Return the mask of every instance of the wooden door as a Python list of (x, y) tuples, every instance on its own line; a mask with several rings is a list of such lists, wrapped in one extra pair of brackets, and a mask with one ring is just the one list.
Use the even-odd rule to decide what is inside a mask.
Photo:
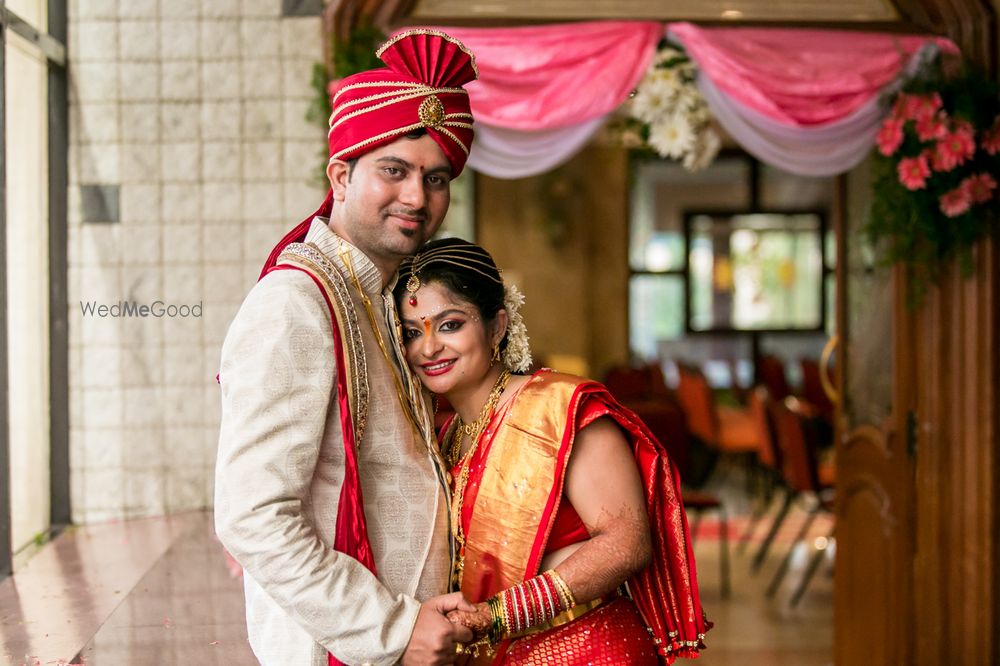
[(914, 465), (911, 453), (913, 416), (908, 407), (913, 401), (906, 392), (913, 382), (906, 376), (912, 366), (900, 359), (911, 347), (907, 328), (901, 325), (899, 290), (906, 285), (898, 271), (874, 265), (861, 233), (867, 205), (868, 169), (863, 166), (838, 181), (837, 232), (838, 338), (836, 384), (839, 395), (837, 407), (837, 480), (834, 662), (839, 666), (894, 666), (911, 663), (912, 628)]

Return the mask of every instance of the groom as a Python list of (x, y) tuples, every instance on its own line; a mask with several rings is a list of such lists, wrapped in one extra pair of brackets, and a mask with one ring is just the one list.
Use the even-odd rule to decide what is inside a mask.
[(232, 323), (223, 346), (220, 375), (223, 410), (216, 475), (216, 527), (219, 538), (244, 569), (248, 636), (256, 657), (264, 665), (315, 666), (330, 664), (451, 664), (472, 633), (444, 617), (452, 609), (472, 609), (458, 594), (446, 595), (451, 567), (447, 480), (435, 442), (429, 409), (402, 356), (399, 324), (391, 292), (397, 265), (436, 232), (449, 205), (449, 181), (463, 169), (473, 135), (469, 98), (462, 86), (476, 77), (475, 60), (461, 44), (440, 32), (413, 30), (391, 40), (377, 52), (388, 67), (344, 78), (334, 97), (329, 136), (331, 189), (322, 207), (279, 242)]

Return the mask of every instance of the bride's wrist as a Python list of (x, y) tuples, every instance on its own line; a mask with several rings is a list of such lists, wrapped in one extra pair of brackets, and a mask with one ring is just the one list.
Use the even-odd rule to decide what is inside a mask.
[(488, 634), (491, 642), (495, 644), (506, 638), (547, 622), (563, 612), (575, 606), (576, 602), (571, 591), (556, 570), (549, 570), (498, 593), (487, 601), (491, 620)]

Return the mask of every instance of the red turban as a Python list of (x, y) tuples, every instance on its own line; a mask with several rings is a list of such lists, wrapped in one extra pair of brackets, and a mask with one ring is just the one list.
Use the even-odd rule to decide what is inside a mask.
[[(479, 77), (474, 56), (461, 42), (439, 31), (413, 28), (396, 35), (375, 52), (388, 67), (358, 73), (342, 80), (333, 95), (328, 139), (331, 159), (350, 160), (392, 142), (407, 134), (422, 128), (439, 145), (452, 166), (452, 177), (457, 177), (465, 166), (473, 136), (473, 121), (468, 94), (461, 86)], [(333, 200), (331, 191), (319, 209), (285, 236), (272, 251), (261, 273), (262, 278), (286, 246), (303, 240), (314, 216), (330, 216)]]
[(452, 176), (457, 177), (465, 166), (473, 136), (473, 121), (468, 94), (461, 86), (478, 77), (474, 56), (458, 41), (441, 32), (421, 29), (405, 31), (396, 35), (376, 52), (389, 67), (359, 73), (343, 79), (333, 95), (333, 111), (330, 117), (329, 143), (331, 159), (348, 160), (394, 141), (401, 136), (422, 128), (439, 144), (452, 166)]

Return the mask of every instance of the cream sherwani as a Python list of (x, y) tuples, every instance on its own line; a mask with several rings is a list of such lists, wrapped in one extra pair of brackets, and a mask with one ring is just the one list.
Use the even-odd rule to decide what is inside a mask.
[[(398, 398), (393, 372), (407, 372), (400, 357), (395, 312), (390, 289), (382, 290), (380, 273), (364, 254), (335, 235), (322, 218), (315, 218), (305, 240), (327, 257), (349, 285), (364, 353), (369, 393), (367, 425), (357, 447), (365, 514), (378, 578), (356, 560), (332, 550), (344, 465), (344, 448), (336, 390), (336, 370), (329, 309), (320, 290), (308, 275), (298, 270), (275, 270), (253, 287), (232, 323), (223, 346), (220, 376), (223, 406), (215, 491), (216, 530), (225, 547), (243, 565), (249, 640), (257, 658), (267, 666), (325, 666), (327, 650), (346, 664), (390, 664), (398, 662), (409, 640), (421, 600), (447, 591), (450, 564), (446, 486), (437, 455), (408, 421)], [(382, 354), (344, 259), (337, 253), (342, 247), (349, 251), (357, 277), (370, 300), (393, 363)]]

